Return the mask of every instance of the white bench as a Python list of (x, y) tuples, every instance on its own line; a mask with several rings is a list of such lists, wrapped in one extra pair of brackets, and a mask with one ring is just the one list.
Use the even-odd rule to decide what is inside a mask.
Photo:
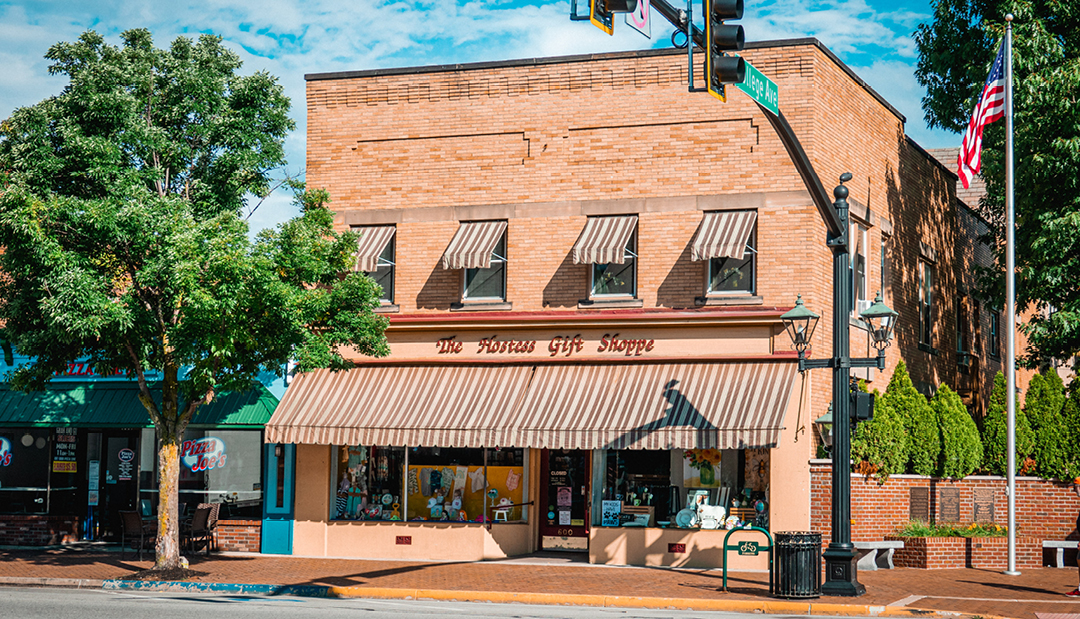
[(857, 541), (852, 543), (859, 552), (857, 570), (873, 571), (879, 569), (894, 569), (893, 554), (895, 550), (904, 548), (905, 544), (900, 540), (881, 540), (877, 541)]
[(1043, 540), (1042, 545), (1043, 548), (1052, 548), (1056, 550), (1056, 554), (1055, 567), (1061, 568), (1064, 567), (1064, 549), (1078, 549), (1078, 540)]

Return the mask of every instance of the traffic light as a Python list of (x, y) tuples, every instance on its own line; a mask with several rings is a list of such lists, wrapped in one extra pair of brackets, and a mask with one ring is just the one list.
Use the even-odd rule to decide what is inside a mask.
[(633, 13), (637, 7), (637, 0), (590, 0), (590, 21), (599, 28), (608, 34), (613, 35), (614, 24), (613, 19), (613, 13)]
[(705, 56), (705, 77), (709, 93), (722, 101), (726, 101), (725, 92), (725, 84), (742, 83), (745, 73), (745, 61), (737, 56), (728, 55), (724, 52), (742, 50), (744, 46), (744, 31), (742, 26), (725, 24), (725, 20), (741, 19), (743, 14), (743, 0), (703, 0), (705, 30), (705, 42), (708, 47)]

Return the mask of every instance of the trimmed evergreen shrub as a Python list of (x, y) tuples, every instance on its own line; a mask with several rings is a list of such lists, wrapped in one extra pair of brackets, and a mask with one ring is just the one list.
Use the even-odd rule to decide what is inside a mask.
[(930, 404), (937, 417), (942, 439), (940, 470), (940, 476), (959, 479), (971, 474), (982, 464), (983, 448), (976, 424), (958, 394), (943, 384), (936, 392)]
[(890, 475), (903, 473), (907, 460), (907, 437), (903, 422), (893, 409), (890, 403), (875, 390), (875, 404), (872, 421), (858, 423), (851, 441), (851, 456), (855, 463), (868, 463), (870, 467), (858, 467), (868, 471), (873, 471), (880, 484), (884, 483)]
[(1066, 438), (1065, 445), (1065, 467), (1066, 475), (1064, 479), (1073, 479), (1080, 476), (1080, 388), (1076, 387), (1074, 379), (1074, 387), (1069, 397), (1065, 400), (1061, 414)]
[(1068, 438), (1061, 410), (1065, 401), (1064, 385), (1055, 370), (1050, 372), (1033, 376), (1025, 396), (1024, 411), (1035, 438), (1032, 456), (1036, 464), (1036, 474), (1047, 479), (1071, 480), (1066, 464), (1067, 460), (1066, 448)]
[(897, 365), (891, 380), (883, 397), (902, 421), (908, 439), (907, 450), (907, 469), (919, 475), (935, 475), (938, 471), (938, 467), (941, 451), (941, 442), (940, 431), (937, 419), (926, 398), (914, 388), (904, 362), (900, 361)]
[[(987, 414), (982, 423), (982, 439), (984, 451), (983, 463), (986, 470), (992, 474), (1006, 475), (1007, 463), (1007, 418), (1006, 379), (1002, 373), (998, 372), (995, 377)], [(1034, 437), (1026, 416), (1017, 401), (1016, 412), (1016, 464), (1017, 472), (1025, 472), (1025, 461), (1034, 449)]]

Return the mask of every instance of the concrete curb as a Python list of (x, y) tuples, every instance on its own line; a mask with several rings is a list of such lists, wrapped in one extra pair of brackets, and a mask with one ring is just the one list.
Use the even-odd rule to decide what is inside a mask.
[(102, 581), (101, 588), (105, 590), (125, 590), (171, 592), (218, 593), (277, 596), (318, 597), (330, 597), (329, 587), (314, 585), (277, 585), (166, 581), (137, 581), (111, 579)]
[(618, 608), (635, 608), (801, 615), (882, 617), (955, 618), (970, 616), (959, 612), (913, 609), (861, 604), (840, 604), (803, 601), (759, 600), (734, 600), (614, 596), (569, 594), (530, 593), (407, 589), (367, 587), (329, 587), (329, 594), (334, 597), (354, 597), (359, 598), (433, 600), (445, 601), (590, 606)]
[(49, 578), (41, 577), (0, 577), (0, 585), (25, 586), (29, 586), (46, 587), (51, 586), (81, 589), (100, 589), (104, 581), (100, 579)]

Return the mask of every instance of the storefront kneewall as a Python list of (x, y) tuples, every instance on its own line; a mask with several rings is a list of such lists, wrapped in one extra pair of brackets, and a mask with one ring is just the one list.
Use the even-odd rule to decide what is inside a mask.
[[(535, 511), (530, 505), (528, 523), (494, 523), (489, 527), (476, 523), (373, 521), (333, 521), (328, 518), (330, 512), (329, 495), (332, 446), (299, 444), (297, 448), (296, 506), (294, 526), (293, 555), (304, 556), (467, 561), (504, 558), (534, 551), (537, 535)], [(529, 450), (529, 488), (536, 488), (539, 481), (538, 450)]]

